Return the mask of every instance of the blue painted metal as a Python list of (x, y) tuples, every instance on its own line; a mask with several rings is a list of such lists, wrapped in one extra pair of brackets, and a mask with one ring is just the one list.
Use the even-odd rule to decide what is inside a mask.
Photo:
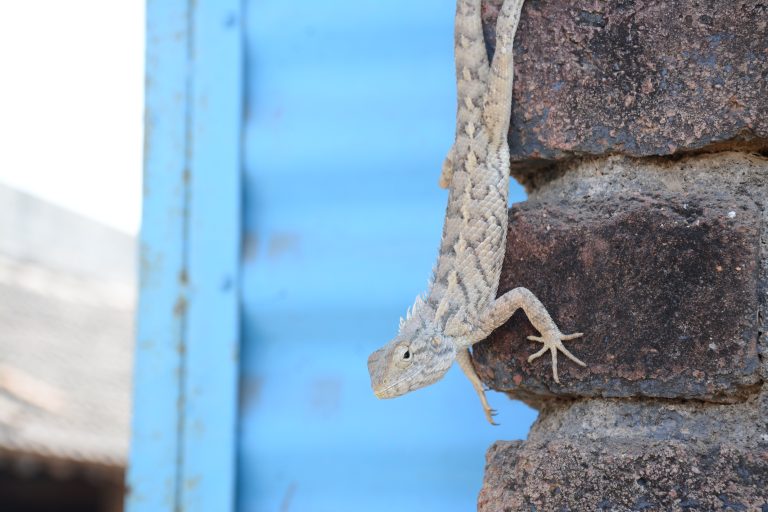
[(192, 95), (190, 113), (191, 135), (188, 236), (189, 301), (187, 327), (187, 350), (185, 356), (184, 401), (181, 504), (185, 512), (231, 511), (235, 502), (235, 462), (240, 320), (239, 270), (241, 241), (241, 135), (243, 104), (243, 39), (239, 0), (196, 0), (193, 23)]
[(500, 410), (501, 428), (487, 426), (474, 390), (456, 368), (439, 384), (392, 401), (377, 401), (369, 388), (366, 356), (395, 334), (398, 318), (425, 287), (437, 250), (447, 194), (436, 186), (441, 161), (453, 137), (455, 98), (452, 56), (453, 6), (437, 0), (408, 1), (252, 0), (247, 3), (247, 116), (245, 128), (245, 223), (246, 257), (243, 264), (243, 347), (238, 510), (345, 511), (474, 510), (481, 481), (485, 450), (494, 439), (523, 437), (535, 414), (495, 393), (489, 398)]
[(149, 1), (147, 12), (147, 128), (144, 213), (142, 225), (142, 272), (136, 358), (133, 431), (129, 475), (128, 510), (133, 512), (182, 510), (191, 511), (232, 510), (235, 500), (235, 466), (237, 395), (239, 359), (239, 278), (241, 198), (241, 148), (243, 63), (241, 14), (239, 0)]
[(147, 3), (147, 22), (146, 81), (144, 202), (140, 246), (140, 297), (138, 309), (135, 359), (131, 453), (127, 478), (129, 489), (126, 505), (129, 512), (172, 510), (177, 498), (177, 476), (179, 452), (179, 410), (181, 395), (179, 377), (183, 348), (185, 284), (181, 278), (185, 270), (186, 185), (185, 180), (187, 145), (187, 102), (188, 20), (187, 1), (151, 1)]
[[(151, 0), (148, 5), (148, 66), (146, 187), (142, 242), (142, 281), (137, 350), (135, 409), (128, 506), (131, 512), (183, 510), (400, 511), (474, 509), (486, 449), (494, 439), (523, 437), (535, 414), (497, 394), (489, 397), (500, 412), (501, 428), (492, 428), (485, 423), (475, 392), (456, 369), (441, 383), (392, 401), (377, 401), (369, 389), (366, 356), (395, 333), (398, 318), (425, 285), (436, 256), (446, 195), (436, 184), (442, 158), (451, 143), (455, 100), (452, 57), (452, 7), (441, 0), (361, 0), (352, 4), (338, 0), (247, 0), (241, 13), (238, 0)], [(238, 381), (238, 333), (241, 325), (241, 356)]]

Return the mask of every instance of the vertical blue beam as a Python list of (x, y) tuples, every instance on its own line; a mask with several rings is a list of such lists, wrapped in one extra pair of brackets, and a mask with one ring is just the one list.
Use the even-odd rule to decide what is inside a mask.
[(190, 287), (184, 388), (185, 404), (183, 427), (181, 505), (185, 512), (232, 511), (235, 502), (236, 428), (239, 357), (239, 269), (241, 222), (241, 133), (243, 110), (243, 41), (240, 0), (198, 0), (194, 5), (193, 21), (191, 122), (190, 185), (188, 255)]
[(149, 0), (147, 6), (147, 74), (144, 200), (141, 241), (141, 280), (136, 349), (132, 443), (129, 466), (127, 508), (129, 512), (233, 510), (234, 503), (239, 330), (240, 189), (243, 50), (239, 0)]
[(129, 490), (126, 504), (128, 512), (173, 510), (177, 498), (180, 410), (181, 405), (180, 380), (184, 340), (186, 187), (185, 180), (187, 141), (187, 113), (188, 19), (187, 0), (149, 0), (147, 4), (145, 146), (144, 198), (140, 242), (140, 294), (138, 311), (135, 357), (131, 451), (127, 478)]

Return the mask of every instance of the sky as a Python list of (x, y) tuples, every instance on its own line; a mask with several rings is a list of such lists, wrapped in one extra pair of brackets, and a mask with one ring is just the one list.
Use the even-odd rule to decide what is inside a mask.
[(134, 234), (139, 228), (141, 198), (144, 31), (144, 2), (139, 0), (25, 0), (0, 3), (0, 163), (0, 182), (25, 191), (116, 228)]

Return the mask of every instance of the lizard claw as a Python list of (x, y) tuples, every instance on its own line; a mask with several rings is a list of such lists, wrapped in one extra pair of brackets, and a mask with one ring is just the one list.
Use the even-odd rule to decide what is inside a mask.
[(498, 423), (495, 422), (493, 418), (498, 414), (496, 410), (491, 408), (487, 406), (487, 402), (486, 404), (483, 404), (483, 408), (485, 415), (486, 418), (489, 423), (494, 426), (498, 426)]
[(557, 354), (558, 350), (571, 360), (581, 366), (587, 366), (584, 362), (580, 360), (564, 347), (562, 341), (572, 340), (583, 336), (583, 332), (565, 335), (555, 328), (555, 332), (544, 333), (543, 336), (528, 336), (527, 339), (542, 343), (544, 346), (537, 352), (528, 357), (529, 363), (541, 356), (548, 351), (551, 351), (554, 381), (559, 384), (560, 383), (557, 371)]

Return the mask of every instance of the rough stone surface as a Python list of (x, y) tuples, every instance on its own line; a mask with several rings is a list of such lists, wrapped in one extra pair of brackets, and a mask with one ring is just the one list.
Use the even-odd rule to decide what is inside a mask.
[[(760, 326), (760, 334), (758, 344), (758, 349), (761, 356), (762, 364), (762, 377), (764, 381), (768, 381), (768, 190), (756, 199), (759, 207), (763, 215), (763, 219), (761, 223), (760, 250), (761, 254), (759, 276), (760, 274), (759, 297), (760, 301), (758, 319)], [(768, 421), (768, 410), (766, 410), (766, 421)], [(765, 180), (768, 181), (768, 175)], [(768, 189), (768, 184), (765, 188)]]
[[(664, 155), (701, 150), (743, 147), (768, 148), (768, 4), (763, 0), (714, 1), (684, 0), (529, 0), (525, 4), (516, 42), (516, 76), (512, 124), (510, 135), (512, 161), (557, 160), (577, 155), (603, 155), (620, 153), (631, 156)], [(495, 22), (502, 0), (486, 0), (483, 11), (486, 41), (492, 54), (495, 37)]]
[(764, 390), (741, 402), (730, 404), (718, 404), (700, 401), (676, 401), (661, 399), (584, 399), (551, 401), (544, 406), (527, 439), (527, 443), (542, 444), (552, 441), (597, 442), (603, 439), (630, 444), (643, 440), (671, 440), (701, 445), (726, 444), (732, 445), (768, 448), (768, 395)]
[[(527, 0), (516, 42), (516, 78), (510, 135), (513, 174), (530, 189), (530, 199), (511, 210), (507, 252), (499, 292), (526, 285), (542, 299), (564, 332), (584, 331), (584, 338), (567, 342), (571, 350), (589, 365), (583, 369), (560, 355), (560, 386), (553, 382), (548, 356), (528, 364), (527, 357), (539, 347), (525, 338), (535, 332), (521, 312), (472, 350), (475, 366), (486, 385), (537, 406), (541, 413), (525, 442), (498, 442), (489, 449), (485, 479), (478, 503), (479, 511), (676, 510), (768, 511), (768, 225), (768, 4), (761, 0), (713, 1), (685, 0)], [(503, 0), (483, 0), (484, 29), (489, 53), (493, 53), (495, 17)]]
[(564, 332), (584, 331), (585, 337), (566, 343), (588, 366), (583, 369), (560, 355), (560, 386), (554, 383), (548, 356), (528, 364), (527, 357), (539, 347), (525, 337), (536, 333), (521, 311), (472, 350), (479, 376), (490, 387), (538, 406), (543, 399), (557, 397), (637, 397), (691, 398), (714, 401), (741, 401), (761, 383), (759, 352), (759, 303), (765, 301), (765, 257), (761, 257), (761, 210), (768, 195), (768, 159), (735, 153), (665, 162), (640, 161), (618, 157), (575, 165), (548, 177), (548, 183), (540, 183), (528, 201), (511, 209), (507, 251), (498, 294), (520, 285), (529, 288), (541, 299)]
[(520, 511), (524, 510), (567, 511), (598, 510), (623, 511), (672, 510), (714, 510), (755, 511), (768, 510), (768, 448), (751, 449), (725, 444), (704, 447), (676, 441), (650, 441), (630, 444), (610, 442), (575, 443), (570, 441), (552, 441), (541, 445), (523, 444), (517, 442), (496, 442), (488, 452), (484, 485), (479, 497), (478, 508), (479, 512)]
[(725, 510), (762, 511), (768, 504), (768, 429), (765, 396), (753, 395), (742, 403), (726, 405), (692, 401), (682, 402), (654, 399), (591, 399), (551, 402), (544, 407), (526, 442), (497, 442), (488, 451), (485, 479), (479, 498), (479, 510), (483, 512), (531, 510), (600, 510), (623, 511), (656, 510)]

